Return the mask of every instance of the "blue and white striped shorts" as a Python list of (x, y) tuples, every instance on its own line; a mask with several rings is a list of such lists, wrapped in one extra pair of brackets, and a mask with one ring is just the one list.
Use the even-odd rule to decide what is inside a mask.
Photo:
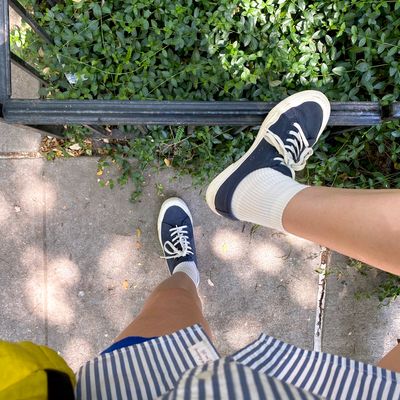
[(152, 399), (157, 398), (170, 399), (249, 398), (298, 399), (374, 399), (385, 400), (400, 399), (400, 374), (350, 359), (325, 353), (304, 350), (263, 334), (254, 342), (231, 356), (222, 359), (200, 326), (195, 325), (166, 336), (159, 337), (143, 343), (126, 347), (101, 355), (82, 366), (77, 375), (76, 399)]

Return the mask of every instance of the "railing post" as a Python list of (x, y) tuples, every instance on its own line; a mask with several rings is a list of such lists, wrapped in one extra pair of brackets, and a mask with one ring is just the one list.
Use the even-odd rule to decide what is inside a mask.
[(9, 17), (8, 0), (0, 0), (0, 103), (1, 105), (11, 97), (11, 68), (10, 55), (9, 32)]

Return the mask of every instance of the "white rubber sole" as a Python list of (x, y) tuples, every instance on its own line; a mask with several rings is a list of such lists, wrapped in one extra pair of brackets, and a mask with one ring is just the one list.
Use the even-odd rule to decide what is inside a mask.
[(212, 181), (207, 189), (206, 196), (206, 200), (208, 205), (214, 213), (219, 214), (215, 207), (215, 197), (220, 187), (241, 165), (252, 153), (261, 141), (267, 134), (267, 129), (272, 125), (277, 122), (280, 116), (285, 112), (291, 108), (296, 107), (305, 102), (310, 101), (317, 102), (321, 107), (323, 111), (323, 119), (320, 131), (319, 131), (316, 142), (324, 130), (329, 119), (331, 107), (329, 101), (325, 95), (318, 91), (310, 90), (306, 90), (290, 96), (279, 103), (272, 109), (264, 120), (252, 145), (249, 149), (239, 160), (232, 164), (223, 171)]
[(158, 232), (159, 241), (162, 248), (163, 248), (163, 245), (161, 237), (161, 228), (162, 222), (164, 218), (165, 212), (172, 206), (177, 206), (181, 208), (189, 215), (192, 224), (193, 226), (193, 221), (192, 216), (185, 202), (181, 199), (177, 197), (171, 197), (164, 201), (162, 205), (161, 206), (158, 218), (157, 226)]

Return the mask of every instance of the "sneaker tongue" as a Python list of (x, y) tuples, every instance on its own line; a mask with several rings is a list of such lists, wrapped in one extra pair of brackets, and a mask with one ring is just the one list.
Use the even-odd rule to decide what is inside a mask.
[(293, 178), (293, 174), (291, 170), (287, 165), (283, 165), (281, 161), (279, 161), (275, 160), (272, 167), (273, 167), (273, 169), (278, 171), (287, 176), (291, 178)]
[(174, 228), (186, 225), (187, 226), (191, 223), (189, 217), (187, 216), (183, 216), (180, 218), (176, 218), (178, 217), (174, 216), (170, 218), (165, 220), (164, 223), (168, 225), (172, 228)]
[(292, 109), (281, 115), (278, 121), (269, 128), (271, 132), (280, 137), (285, 141), (288, 137), (293, 138), (293, 136), (288, 133), (291, 131), (298, 131), (294, 124), (296, 123), (299, 124), (304, 134), (304, 135), (308, 142), (312, 139), (308, 133), (309, 131), (306, 125), (305, 120), (306, 117), (301, 113), (294, 109)]

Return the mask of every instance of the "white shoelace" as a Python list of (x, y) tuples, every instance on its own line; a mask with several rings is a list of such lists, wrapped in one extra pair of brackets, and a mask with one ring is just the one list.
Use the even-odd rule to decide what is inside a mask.
[(281, 155), (283, 157), (275, 157), (274, 160), (277, 160), (286, 165), (294, 171), (298, 171), (304, 168), (309, 157), (313, 154), (313, 150), (310, 146), (301, 127), (298, 123), (293, 123), (294, 127), (298, 130), (290, 130), (288, 134), (294, 137), (286, 139), (290, 144), (285, 144), (279, 136), (268, 130), (265, 137), (267, 141), (275, 147)]
[[(160, 258), (168, 259), (184, 257), (187, 255), (193, 255), (192, 249), (190, 245), (187, 228), (187, 224), (183, 226), (177, 226), (174, 228), (169, 229), (170, 234), (171, 232), (172, 241), (166, 241), (163, 247), (165, 255)], [(179, 245), (181, 249), (177, 247)]]

